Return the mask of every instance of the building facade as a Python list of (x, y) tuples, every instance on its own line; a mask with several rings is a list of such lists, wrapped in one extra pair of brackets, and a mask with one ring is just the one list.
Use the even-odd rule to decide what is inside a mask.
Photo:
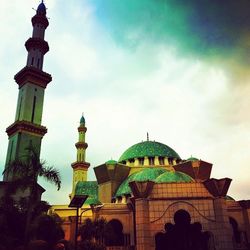
[[(76, 144), (77, 154), (76, 160), (71, 166), (73, 171), (72, 186), (70, 196), (71, 200), (77, 195), (87, 195), (88, 197), (80, 211), (79, 224), (83, 222), (85, 218), (105, 218), (114, 231), (113, 237), (105, 240), (107, 247), (114, 249), (131, 249), (146, 250), (161, 249), (162, 245), (170, 244), (173, 249), (188, 249), (198, 243), (197, 239), (201, 239), (207, 249), (225, 250), (238, 249), (246, 249), (250, 238), (250, 227), (249, 223), (250, 211), (250, 200), (236, 201), (227, 195), (231, 182), (230, 178), (217, 179), (211, 178), (212, 164), (197, 158), (182, 159), (176, 151), (162, 143), (148, 140), (133, 145), (125, 151), (117, 161), (109, 160), (94, 168), (97, 181), (88, 181), (87, 174), (90, 165), (86, 160), (86, 154), (87, 144), (85, 140), (86, 129), (84, 117), (81, 117), (80, 124), (78, 128), (79, 138)], [(28, 54), (26, 66), (14, 76), (19, 88), (19, 92), (15, 120), (6, 130), (9, 137), (9, 142), (6, 160), (6, 166), (14, 160), (25, 156), (27, 147), (34, 146), (40, 154), (41, 142), (47, 130), (41, 123), (45, 88), (52, 79), (50, 75), (43, 71), (44, 56), (49, 50), (48, 44), (44, 39), (45, 31), (49, 24), (46, 15), (46, 8), (43, 1), (38, 7), (35, 15), (32, 19), (33, 31), (32, 37), (27, 40), (25, 44)], [(76, 219), (76, 210), (65, 205), (53, 205), (50, 212), (56, 213), (65, 220), (63, 226), (66, 238), (73, 241), (75, 233)], [(15, 176), (4, 174), (4, 181), (0, 183), (0, 196), (7, 184), (12, 181)]]
[[(217, 179), (211, 178), (212, 164), (196, 158), (182, 159), (170, 146), (154, 141), (146, 140), (130, 147), (122, 154), (118, 161), (110, 160), (94, 168), (97, 181), (86, 181), (86, 168), (80, 169), (78, 175), (85, 178), (75, 182), (75, 173), (73, 173), (73, 195), (89, 195), (80, 211), (79, 223), (81, 224), (86, 218), (105, 218), (117, 234), (114, 238), (118, 240), (106, 240), (108, 246), (114, 249), (128, 249), (133, 248), (142, 250), (159, 249), (161, 244), (168, 235), (172, 240), (173, 249), (196, 249), (187, 247), (198, 242), (192, 239), (201, 237), (206, 245), (207, 249), (227, 250), (234, 249), (247, 249), (250, 232), (249, 218), (250, 214), (250, 200), (236, 201), (227, 194), (232, 180), (228, 178)], [(66, 205), (54, 205), (50, 211), (64, 218), (64, 229), (66, 233), (66, 238), (73, 240), (75, 232), (76, 211)], [(80, 123), (80, 128), (83, 120), (85, 125), (85, 120), (82, 116)], [(72, 164), (73, 172), (75, 172), (74, 164)], [(188, 235), (181, 240), (182, 235)]]

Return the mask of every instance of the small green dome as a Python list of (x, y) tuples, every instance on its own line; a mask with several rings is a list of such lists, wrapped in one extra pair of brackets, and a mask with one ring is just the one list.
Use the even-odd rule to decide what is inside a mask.
[(232, 197), (228, 195), (226, 195), (225, 198), (227, 200), (235, 201), (236, 200)]
[(117, 161), (111, 159), (111, 160), (106, 161), (105, 164), (108, 165), (113, 165), (117, 164)]
[(194, 180), (188, 175), (181, 172), (175, 171), (176, 172), (170, 171), (166, 171), (166, 172), (157, 177), (155, 180), (156, 183), (168, 183), (179, 182), (177, 183), (186, 182), (194, 182)]
[(188, 161), (198, 161), (199, 159), (192, 156), (191, 157), (186, 160)]
[(181, 159), (180, 157), (173, 149), (166, 145), (158, 142), (152, 141), (147, 141), (139, 143), (138, 143), (132, 146), (125, 151), (122, 155), (119, 160), (119, 162), (135, 158), (142, 158), (146, 156), (149, 157), (159, 156), (164, 157), (172, 158)]
[(119, 187), (117, 191), (115, 197), (124, 195), (132, 193), (130, 188), (129, 183), (133, 181), (153, 181), (159, 176), (165, 172), (167, 171), (161, 168), (146, 168), (138, 172), (132, 174), (126, 179), (123, 182)]
[(80, 120), (80, 124), (85, 124), (85, 119), (83, 115)]

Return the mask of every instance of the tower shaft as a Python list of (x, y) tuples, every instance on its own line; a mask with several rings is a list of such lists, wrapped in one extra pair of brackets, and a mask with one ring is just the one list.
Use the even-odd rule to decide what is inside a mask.
[[(46, 14), (46, 8), (43, 2), (38, 7), (36, 14), (31, 20), (32, 21), (33, 29), (32, 37), (27, 40), (25, 44), (28, 53), (26, 66), (16, 74), (14, 78), (19, 87), (19, 91), (15, 119), (14, 123), (6, 129), (9, 139), (9, 141), (6, 159), (6, 167), (13, 161), (17, 159), (24, 159), (27, 154), (27, 148), (33, 146), (40, 155), (41, 141), (47, 131), (46, 127), (41, 125), (43, 108), (44, 96), (45, 89), (47, 85), (52, 79), (51, 75), (43, 71), (43, 66), (44, 56), (49, 50), (48, 44), (44, 39), (45, 31), (49, 24)], [(4, 181), (11, 181), (14, 176), (4, 174)]]
[(78, 137), (78, 141), (75, 145), (75, 146), (77, 150), (76, 162), (72, 163), (71, 165), (73, 169), (73, 177), (72, 190), (72, 194), (74, 194), (77, 182), (82, 181), (87, 181), (87, 172), (90, 165), (89, 163), (85, 161), (86, 159), (86, 150), (88, 146), (88, 145), (85, 141), (85, 136), (87, 129), (85, 126), (85, 121), (83, 117), (82, 117), (80, 122), (80, 126), (78, 128), (78, 132), (79, 136)]

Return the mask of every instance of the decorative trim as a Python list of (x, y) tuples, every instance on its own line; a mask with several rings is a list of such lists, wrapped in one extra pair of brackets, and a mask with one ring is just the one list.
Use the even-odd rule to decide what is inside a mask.
[(188, 202), (184, 201), (177, 201), (173, 203), (168, 206), (160, 217), (155, 220), (149, 222), (152, 223), (153, 223), (161, 219), (166, 213), (169, 208), (174, 205), (180, 203), (188, 204), (189, 205), (195, 209), (199, 215), (208, 221), (212, 222), (216, 222), (216, 220), (211, 219), (202, 214), (194, 205)]
[(152, 191), (153, 187), (155, 183), (156, 182), (151, 181), (147, 181), (141, 182), (137, 181), (133, 181), (129, 183), (129, 185), (135, 198), (135, 199), (140, 198), (147, 198), (150, 194)]
[(211, 195), (212, 194), (215, 198), (225, 197), (227, 193), (232, 180), (233, 179), (228, 178), (224, 178), (220, 179), (211, 178), (203, 182), (204, 185)]
[(29, 82), (33, 84), (41, 87), (45, 89), (48, 83), (51, 82), (52, 78), (51, 75), (36, 68), (32, 66), (26, 66), (14, 76), (15, 81), (16, 81), (20, 88), (24, 85)]
[(85, 132), (86, 134), (87, 128), (85, 127), (80, 127), (82, 126), (78, 127), (78, 132)]
[(9, 137), (16, 133), (21, 132), (26, 132), (34, 134), (40, 137), (43, 137), (47, 132), (47, 128), (43, 126), (39, 125), (26, 121), (17, 121), (11, 125), (6, 129), (6, 133), (7, 133)]
[(75, 146), (77, 149), (81, 148), (86, 149), (88, 146), (88, 144), (84, 142), (77, 142), (75, 145)]
[(90, 163), (86, 162), (75, 162), (71, 164), (71, 165), (74, 170), (81, 169), (79, 170), (85, 169), (83, 170), (88, 170), (88, 169), (90, 165)]

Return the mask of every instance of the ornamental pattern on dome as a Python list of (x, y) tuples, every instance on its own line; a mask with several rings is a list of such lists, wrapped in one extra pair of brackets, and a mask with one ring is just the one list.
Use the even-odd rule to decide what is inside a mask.
[(175, 172), (171, 171), (166, 171), (166, 172), (157, 177), (155, 180), (156, 183), (168, 183), (179, 182), (177, 183), (186, 182), (194, 182), (194, 180), (188, 175), (184, 173), (176, 171)]
[(152, 141), (146, 141), (144, 142), (138, 143), (132, 146), (125, 151), (122, 155), (119, 160), (119, 162), (125, 161), (130, 159), (146, 157), (152, 157), (156, 156), (172, 158), (181, 159), (180, 157), (173, 149), (166, 145), (158, 142)]
[(76, 195), (80, 195), (85, 194), (83, 195), (88, 195), (88, 197), (84, 204), (89, 204), (87, 205), (96, 204), (100, 204), (100, 202), (98, 199), (98, 185), (96, 181), (80, 181), (76, 184), (75, 193)]
[(153, 181), (156, 183), (181, 183), (194, 182), (194, 180), (188, 175), (184, 173), (176, 171), (170, 171), (160, 168), (146, 168), (142, 170), (131, 175), (125, 180), (123, 182), (118, 189), (116, 193), (115, 197), (131, 194), (131, 190), (129, 184), (130, 182), (135, 181)]
[(162, 174), (167, 171), (167, 170), (160, 168), (146, 168), (142, 170), (131, 175), (126, 179), (123, 182), (119, 187), (116, 193), (116, 197), (128, 194), (132, 193), (130, 188), (129, 183), (133, 181), (152, 181)]

